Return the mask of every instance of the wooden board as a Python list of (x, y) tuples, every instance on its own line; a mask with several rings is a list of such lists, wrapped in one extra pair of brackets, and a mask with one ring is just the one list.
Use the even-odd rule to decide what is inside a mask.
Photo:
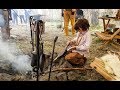
[(102, 19), (107, 20), (112, 19), (113, 20), (120, 21), (120, 19), (116, 17), (108, 17), (104, 16), (102, 17), (98, 17), (98, 19)]
[(115, 81), (116, 80), (113, 75), (112, 75), (108, 73), (107, 72), (105, 69), (104, 63), (99, 59), (95, 57), (95, 59), (90, 65), (90, 66), (103, 76), (103, 77), (109, 81)]
[[(110, 34), (100, 33), (103, 35), (109, 37), (113, 35)], [(116, 39), (120, 39), (120, 35), (115, 35), (114, 38)]]
[[(106, 36), (107, 38), (113, 36), (111, 34), (99, 33), (101, 32), (96, 32), (96, 35), (100, 38), (105, 40)], [(120, 39), (120, 35), (116, 35), (115, 37), (114, 35), (114, 39)]]

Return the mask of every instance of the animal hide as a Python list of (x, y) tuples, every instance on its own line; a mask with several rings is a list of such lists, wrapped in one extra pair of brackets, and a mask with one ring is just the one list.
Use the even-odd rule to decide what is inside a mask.
[(108, 73), (116, 75), (116, 77), (120, 78), (120, 62), (119, 58), (116, 54), (112, 54), (110, 53), (108, 54), (107, 54), (102, 57), (101, 58), (105, 65), (105, 69), (109, 72)]
[(71, 63), (71, 64), (76, 65), (84, 66), (85, 63), (87, 59), (87, 58), (83, 56), (85, 55), (82, 55), (76, 52), (71, 52), (73, 53), (70, 53), (65, 56), (65, 60), (66, 60)]

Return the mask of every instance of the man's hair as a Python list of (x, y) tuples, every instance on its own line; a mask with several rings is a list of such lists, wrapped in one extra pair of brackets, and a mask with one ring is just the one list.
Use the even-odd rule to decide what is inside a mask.
[(84, 18), (82, 19), (78, 19), (75, 24), (74, 27), (74, 28), (77, 32), (79, 29), (80, 28), (82, 28), (83, 31), (87, 31), (85, 30), (89, 29), (90, 26), (88, 20)]

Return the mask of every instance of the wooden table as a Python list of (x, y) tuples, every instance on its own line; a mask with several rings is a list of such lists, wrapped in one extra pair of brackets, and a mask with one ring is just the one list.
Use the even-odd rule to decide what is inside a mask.
[[(105, 32), (111, 20), (120, 21), (120, 19), (119, 19), (115, 17), (100, 17), (97, 19), (102, 19), (103, 21), (104, 32)], [(105, 22), (107, 19), (107, 23)]]
[[(104, 41), (103, 43), (104, 44), (97, 48), (100, 49), (101, 49), (107, 45), (110, 44), (115, 47), (115, 48), (119, 50), (120, 49), (119, 45), (120, 46), (118, 43), (114, 42), (113, 38), (114, 39), (120, 39), (120, 35), (114, 35), (116, 32), (118, 32), (116, 33), (120, 32), (120, 29), (119, 29), (112, 35), (108, 34), (106, 34), (103, 32), (104, 33), (96, 32), (96, 34), (100, 39)], [(112, 40), (111, 38), (112, 36)]]
[[(112, 34), (106, 34), (105, 31), (106, 31), (109, 24), (111, 20), (120, 21), (120, 19), (119, 19), (115, 17), (100, 17), (97, 19), (102, 19), (103, 21), (104, 32), (100, 33), (101, 32), (96, 32), (97, 36), (103, 40), (105, 41), (103, 46), (100, 47), (101, 50), (104, 46), (106, 46), (110, 41), (114, 41), (112, 40), (106, 40), (111, 37), (114, 39), (120, 39), (120, 35), (118, 35), (118, 33), (119, 33), (120, 33), (120, 32), (119, 32), (115, 32)], [(114, 44), (112, 43), (110, 44), (116, 48), (119, 48)], [(119, 31), (120, 31), (120, 29), (116, 30)], [(117, 33), (116, 35), (115, 33), (116, 33)], [(107, 22), (106, 23), (106, 21), (107, 21)]]

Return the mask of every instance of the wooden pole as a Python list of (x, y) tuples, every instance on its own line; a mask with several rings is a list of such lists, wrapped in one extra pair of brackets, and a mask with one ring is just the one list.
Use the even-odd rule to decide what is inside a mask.
[[(50, 71), (52, 72), (61, 71), (65, 71), (78, 70), (82, 71), (87, 70), (92, 70), (92, 68), (60, 68), (56, 69)], [(47, 72), (44, 72), (44, 74), (49, 73), (49, 71), (45, 71)]]

